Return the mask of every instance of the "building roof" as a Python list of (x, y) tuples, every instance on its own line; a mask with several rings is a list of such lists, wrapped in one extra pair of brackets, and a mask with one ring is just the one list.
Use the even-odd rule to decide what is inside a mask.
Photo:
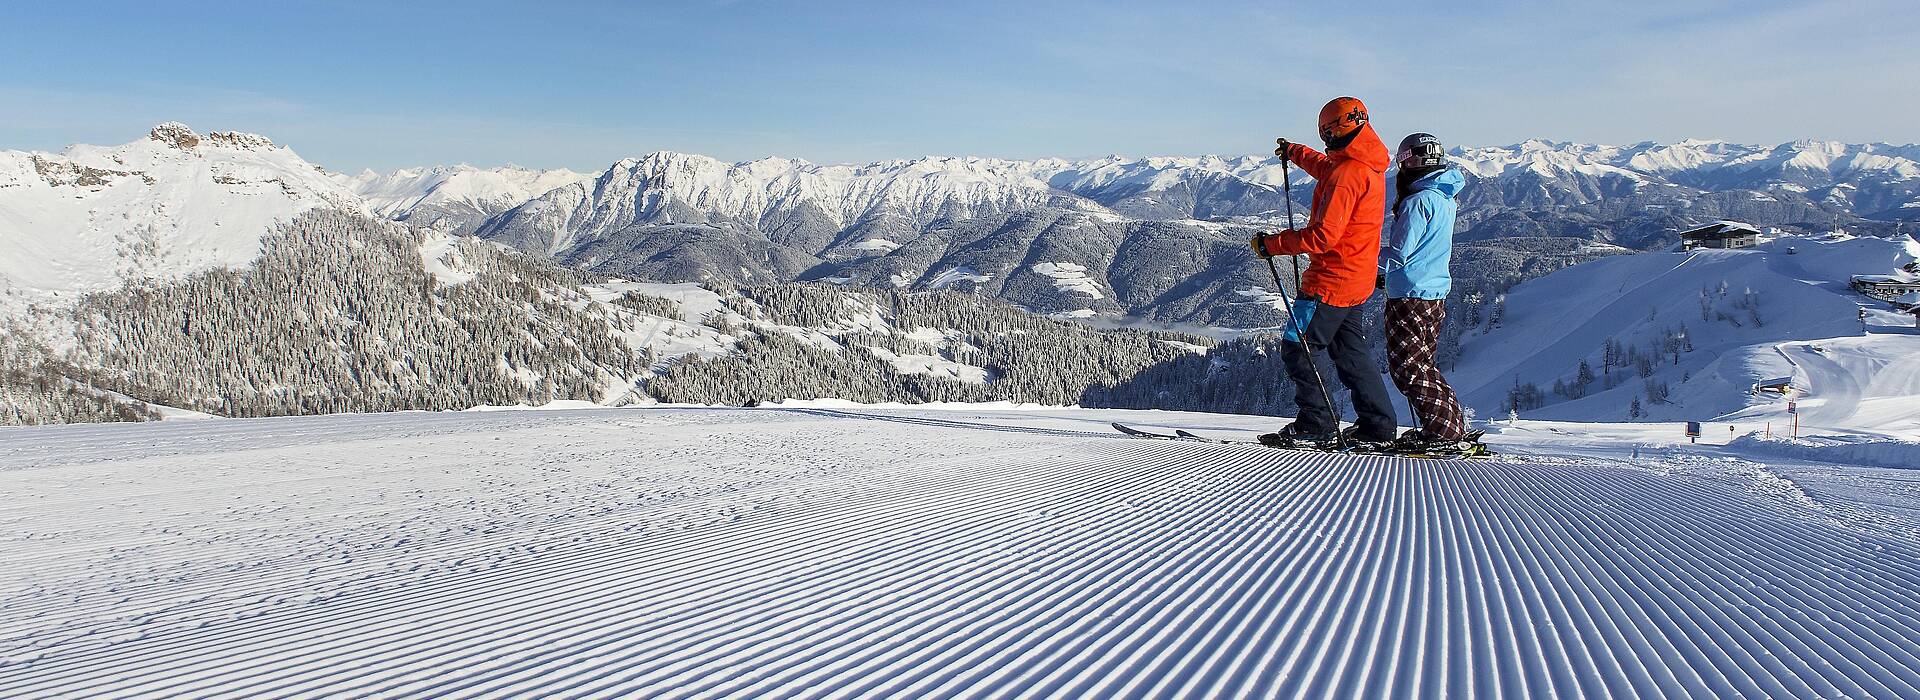
[(1682, 232), (1681, 237), (1689, 239), (1710, 239), (1729, 238), (1745, 236), (1758, 236), (1761, 232), (1751, 225), (1742, 222), (1726, 221), (1719, 221)]
[(1884, 274), (1861, 274), (1850, 277), (1853, 282), (1860, 283), (1892, 284), (1911, 283), (1915, 281), (1900, 276)]

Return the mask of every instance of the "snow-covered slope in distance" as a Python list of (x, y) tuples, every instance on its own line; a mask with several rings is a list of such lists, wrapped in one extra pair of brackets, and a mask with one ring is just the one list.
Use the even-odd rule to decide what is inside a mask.
[(195, 133), (183, 124), (167, 123), (155, 127), (147, 137), (115, 147), (76, 145), (59, 154), (15, 151), (0, 152), (0, 289), (34, 300), (116, 288), (131, 278), (173, 279), (208, 268), (244, 266), (259, 254), (259, 241), (274, 225), (317, 206), (364, 212), (360, 199), (317, 167), (263, 136), (234, 132)]
[[(1471, 330), (1462, 340), (1462, 359), (1451, 377), (1464, 402), (1486, 416), (1505, 415), (1510, 389), (1531, 383), (1545, 392), (1546, 406), (1521, 410), (1524, 416), (1558, 420), (1615, 421), (1628, 419), (1634, 401), (1641, 403), (1642, 419), (1708, 420), (1725, 415), (1747, 419), (1786, 418), (1782, 399), (1749, 395), (1754, 383), (1779, 377), (1795, 376), (1807, 426), (1920, 439), (1920, 338), (1910, 318), (1848, 288), (1851, 274), (1891, 274), (1913, 260), (1911, 242), (1846, 236), (1781, 238), (1748, 250), (1705, 250), (1616, 256), (1576, 266), (1521, 284), (1506, 295), (1499, 327)], [(1548, 388), (1556, 382), (1576, 384), (1583, 359), (1596, 379), (1586, 390), (1558, 396)], [(1648, 360), (1643, 367), (1623, 358), (1609, 370), (1604, 349), (1609, 339)]]
[(511, 166), (484, 168), (461, 165), (402, 169), (387, 173), (377, 173), (370, 170), (351, 176), (336, 173), (333, 177), (364, 200), (371, 211), (385, 217), (430, 226), (469, 230), (485, 219), (554, 189), (594, 177), (566, 169), (537, 170)]

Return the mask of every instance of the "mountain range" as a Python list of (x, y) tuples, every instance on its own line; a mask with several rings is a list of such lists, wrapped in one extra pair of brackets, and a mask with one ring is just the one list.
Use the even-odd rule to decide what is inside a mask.
[[(597, 274), (655, 281), (730, 284), (809, 281), (902, 290), (951, 289), (985, 294), (1045, 314), (1243, 327), (1273, 322), (1258, 290), (1272, 284), (1242, 248), (1251, 233), (1281, 225), (1287, 203), (1277, 158), (1241, 156), (1014, 160), (971, 157), (933, 157), (852, 165), (819, 165), (781, 157), (734, 163), (667, 151), (617, 161), (599, 173), (462, 165), (351, 175), (330, 172), (263, 136), (234, 132), (199, 133), (171, 122), (126, 145), (72, 147), (60, 153), (0, 151), (0, 290), (14, 301), (111, 288), (129, 278), (171, 279), (197, 270), (246, 265), (269, 226), (312, 208), (327, 208), (388, 218), (444, 233), (470, 234)], [(1602, 146), (1533, 140), (1506, 147), (1455, 149), (1452, 160), (1471, 179), (1462, 196), (1461, 258), (1496, 262), (1463, 272), (1463, 285), (1502, 287), (1556, 266), (1611, 252), (1661, 248), (1694, 223), (1728, 218), (1797, 233), (1848, 232), (1879, 236), (1913, 226), (1920, 217), (1920, 147), (1807, 141), (1761, 146), (1712, 141)], [(1291, 195), (1303, 220), (1312, 180), (1296, 170)]]
[[(1225, 335), (1279, 324), (1272, 283), (1242, 243), (1249, 234), (1285, 223), (1281, 165), (1273, 159), (1220, 157), (1025, 161), (943, 157), (835, 167), (772, 158), (738, 164), (668, 152), (619, 161), (600, 174), (460, 166), (352, 176), (329, 172), (262, 136), (163, 124), (128, 145), (0, 155), (0, 358), (33, 371), (0, 379), (18, 420), (113, 416), (127, 397), (239, 416), (563, 400), (756, 401), (800, 394), (894, 400), (990, 398), (1160, 406), (1177, 394), (1216, 410), (1275, 411), (1287, 388), (1259, 368), (1272, 353), (1259, 343), (1227, 342), (1208, 352), (1196, 336), (1132, 336), (1037, 320), (996, 302), (1095, 325), (1144, 325)], [(1919, 178), (1911, 147), (1798, 143), (1766, 148), (1703, 141), (1618, 148), (1532, 142), (1454, 154), (1470, 184), (1441, 361), (1461, 373), (1463, 396), (1484, 412), (1521, 402), (1533, 410), (1663, 411), (1698, 393), (1704, 364), (1673, 354), (1667, 371), (1651, 359), (1689, 338), (1716, 354), (1816, 331), (1848, 304), (1816, 294), (1821, 308), (1773, 293), (1788, 278), (1841, 286), (1845, 271), (1885, 272), (1888, 262), (1843, 246), (1834, 254), (1736, 258), (1759, 272), (1690, 274), (1687, 260), (1651, 257), (1548, 276), (1570, 265), (1671, 244), (1677, 229), (1707, 218), (1736, 218), (1788, 232), (1898, 246)], [(1633, 280), (1661, 280), (1633, 297), (1654, 300), (1645, 324), (1601, 323), (1531, 355), (1497, 350), (1524, 338), (1562, 338), (1565, 301), (1597, 308)], [(1600, 343), (1639, 354), (1632, 384), (1582, 381), (1578, 359), (1620, 372)], [(699, 313), (621, 285), (684, 283), (704, 286)], [(1727, 328), (1725, 343), (1678, 327), (1681, 306)], [(1746, 374), (1713, 371), (1715, 406)], [(1816, 276), (1764, 261), (1827, 259)], [(1300, 175), (1291, 193), (1301, 213), (1312, 183)], [(778, 380), (761, 376), (768, 361), (788, 368)], [(1254, 403), (1241, 394), (1256, 379), (1265, 383)]]
[[(1086, 160), (933, 157), (848, 166), (772, 158), (736, 163), (671, 151), (618, 161), (596, 177), (579, 179), (513, 206), (449, 222), (454, 228), (591, 271), (650, 280), (742, 283), (801, 280), (908, 289), (959, 288), (999, 297), (1037, 311), (1074, 316), (1137, 316), (1159, 321), (1241, 326), (1259, 322), (1236, 308), (1263, 279), (1238, 248), (1252, 232), (1284, 223), (1281, 164), (1272, 157), (1110, 158)], [(1614, 147), (1534, 140), (1506, 147), (1455, 149), (1452, 160), (1471, 180), (1463, 195), (1460, 240), (1496, 251), (1513, 249), (1515, 239), (1567, 239), (1559, 248), (1657, 249), (1676, 243), (1679, 230), (1727, 218), (1794, 233), (1851, 232), (1878, 236), (1911, 227), (1920, 216), (1920, 147), (1802, 141), (1763, 147), (1702, 140)], [(363, 179), (355, 189), (375, 208), (399, 219), (412, 216), (403, 203), (418, 195), (385, 179)], [(1296, 170), (1291, 193), (1298, 216), (1304, 217), (1313, 181)]]

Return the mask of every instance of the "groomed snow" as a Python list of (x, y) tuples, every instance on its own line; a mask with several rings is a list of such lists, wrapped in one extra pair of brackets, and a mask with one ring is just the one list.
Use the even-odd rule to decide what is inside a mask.
[[(1430, 462), (1120, 438), (1103, 425), (1113, 419), (1221, 433), (1270, 428), (1274, 419), (1149, 412), (933, 410), (811, 408), (520, 411), (350, 416), (15, 429), (0, 446), (0, 510), (8, 524), (0, 571), (0, 697), (263, 696), (611, 697), (1627, 697), (1915, 697), (1920, 687), (1920, 540), (1873, 534), (1792, 473), (1666, 446), (1629, 460), (1618, 437), (1594, 438), (1588, 457), (1528, 461)], [(1520, 449), (1557, 428), (1526, 424), (1494, 438)], [(1913, 508), (1915, 496), (1880, 492), (1881, 506)], [(1548, 451), (1582, 454), (1575, 442)]]

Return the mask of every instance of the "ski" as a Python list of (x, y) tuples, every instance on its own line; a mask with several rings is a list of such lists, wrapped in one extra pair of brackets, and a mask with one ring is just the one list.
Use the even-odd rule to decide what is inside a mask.
[[(1252, 445), (1275, 449), (1343, 454), (1395, 456), (1429, 459), (1463, 459), (1492, 457), (1496, 455), (1478, 440), (1483, 433), (1473, 432), (1464, 440), (1450, 444), (1407, 448), (1397, 447), (1390, 443), (1350, 443), (1344, 448), (1331, 444), (1313, 444), (1305, 443), (1288, 446), (1272, 446), (1252, 440), (1218, 438), (1198, 434), (1182, 429), (1176, 431), (1172, 438), (1217, 444)], [(1143, 435), (1167, 439), (1165, 435), (1136, 431)]]
[(1147, 431), (1136, 428), (1117, 422), (1113, 422), (1109, 425), (1116, 430), (1126, 435), (1134, 437), (1153, 439), (1177, 440), (1184, 439), (1181, 436)]
[(1120, 433), (1137, 438), (1199, 442), (1203, 443), (1258, 446), (1273, 449), (1340, 454), (1394, 456), (1427, 459), (1470, 459), (1489, 458), (1497, 455), (1477, 440), (1481, 434), (1477, 432), (1469, 435), (1468, 439), (1448, 444), (1403, 448), (1387, 443), (1350, 443), (1345, 448), (1330, 444), (1300, 444), (1289, 446), (1269, 446), (1254, 440), (1224, 439), (1197, 434), (1183, 429), (1178, 429), (1172, 434), (1148, 431), (1113, 421), (1110, 426)]
[(1195, 434), (1183, 429), (1175, 431), (1176, 436), (1183, 439), (1221, 444), (1260, 444), (1255, 441), (1245, 440), (1232, 440), (1208, 437)]

